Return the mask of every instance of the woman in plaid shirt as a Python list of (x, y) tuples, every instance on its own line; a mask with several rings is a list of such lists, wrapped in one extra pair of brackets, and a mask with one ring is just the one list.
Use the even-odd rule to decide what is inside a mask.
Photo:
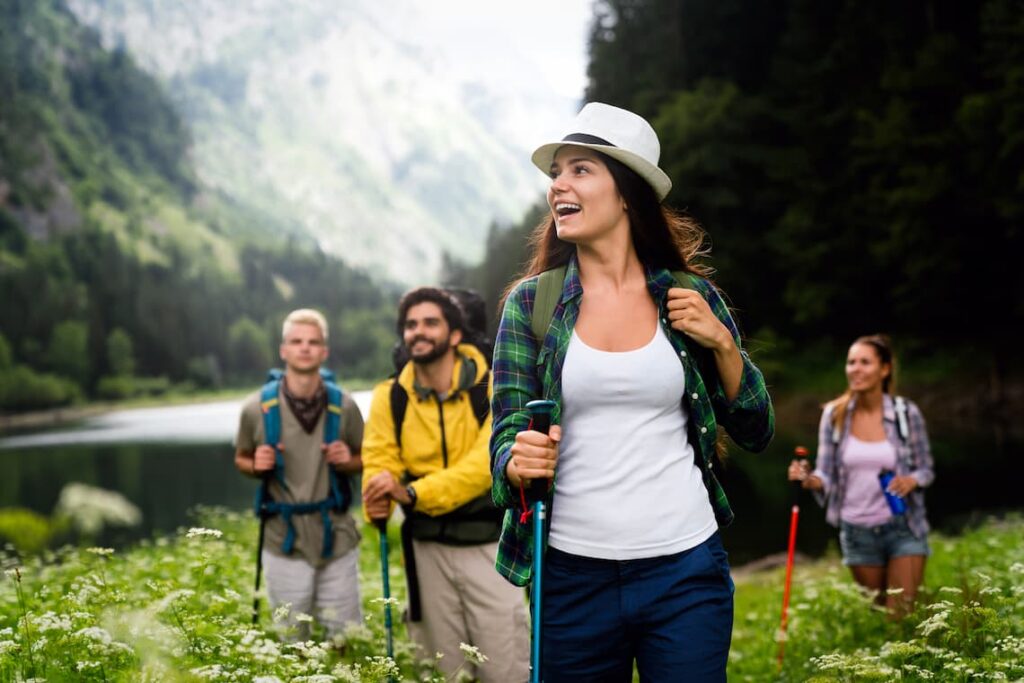
[[(910, 608), (923, 578), (926, 559), (930, 552), (927, 540), (928, 527), (923, 490), (934, 481), (933, 461), (924, 420), (915, 403), (892, 395), (894, 359), (889, 338), (882, 335), (861, 336), (850, 347), (846, 363), (847, 391), (826, 405), (821, 418), (816, 466), (812, 473), (805, 462), (792, 461), (788, 478), (801, 481), (804, 488), (814, 491), (818, 501), (826, 506), (826, 521), (839, 528), (843, 562), (849, 566), (855, 580), (876, 595), (878, 604), (887, 605), (893, 615), (900, 616)], [(904, 500), (906, 510), (894, 515), (878, 481), (882, 470), (895, 473), (886, 490)]]
[[(732, 520), (732, 512), (714, 473), (718, 427), (723, 426), (738, 445), (755, 452), (766, 447), (774, 430), (773, 412), (762, 375), (742, 350), (738, 331), (719, 293), (693, 259), (701, 254), (703, 233), (695, 223), (661, 204), (672, 184), (657, 165), (660, 147), (654, 130), (639, 115), (593, 102), (582, 109), (565, 138), (538, 148), (532, 161), (552, 178), (547, 197), (550, 211), (534, 235), (535, 252), (526, 276), (509, 289), (495, 346), (491, 457), (494, 501), (507, 510), (496, 566), (516, 586), (530, 583), (533, 538), (523, 491), (533, 479), (550, 479), (543, 585), (542, 676), (545, 681), (631, 681), (635, 662), (642, 680), (724, 680), (732, 627), (733, 587), (718, 530)], [(545, 334), (535, 336), (531, 319), (540, 273), (559, 267), (558, 300)], [(526, 403), (540, 397), (556, 402), (549, 436), (529, 429)]]

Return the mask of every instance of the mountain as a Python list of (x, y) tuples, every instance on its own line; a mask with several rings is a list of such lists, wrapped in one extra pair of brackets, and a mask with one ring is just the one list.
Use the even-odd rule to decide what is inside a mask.
[(125, 49), (104, 49), (94, 30), (81, 25), (60, 0), (0, 0), (0, 292), (4, 307), (0, 322), (0, 412), (62, 405), (82, 397), (113, 398), (166, 391), (172, 384), (183, 387), (255, 384), (272, 364), (282, 318), (296, 307), (314, 307), (324, 312), (334, 333), (329, 338), (333, 368), (343, 377), (379, 378), (391, 370), (394, 305), (399, 287), (327, 254), (300, 238), (240, 240), (237, 232), (249, 224), (264, 225), (259, 210), (239, 203), (195, 175), (191, 129), (158, 81), (138, 67)]
[(516, 66), (482, 80), (453, 52), (430, 44), (419, 28), (427, 23), (423, 3), (319, 0), (280, 1), (71, 0), (68, 5), (82, 22), (98, 30), (107, 49), (124, 48), (143, 68), (158, 77), (189, 126), (197, 181), (205, 191), (245, 210), (251, 219), (226, 226), (227, 233), (248, 240), (275, 239), (282, 234), (311, 236), (324, 251), (407, 284), (436, 279), (444, 250), (462, 261), (478, 261), (491, 222), (515, 222), (543, 190), (543, 178), (529, 163), (529, 148), (538, 141), (541, 122), (571, 115), (575, 102), (530, 85), (531, 66), (524, 55), (507, 54), (505, 62)]

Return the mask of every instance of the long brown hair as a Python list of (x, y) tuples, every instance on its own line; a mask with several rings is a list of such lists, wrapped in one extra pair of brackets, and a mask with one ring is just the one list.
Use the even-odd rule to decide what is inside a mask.
[[(886, 334), (875, 334), (858, 337), (851, 345), (864, 344), (873, 348), (881, 363), (889, 366), (890, 370), (888, 376), (883, 379), (882, 384), (883, 393), (891, 395), (895, 390), (896, 359), (892, 349), (891, 339)], [(844, 424), (849, 402), (852, 396), (852, 391), (848, 388), (842, 394), (825, 405), (833, 409), (832, 418), (833, 430), (841, 430)]]
[[(708, 254), (705, 231), (693, 218), (661, 203), (652, 187), (636, 173), (620, 162), (602, 153), (596, 152), (608, 168), (617, 188), (627, 207), (631, 237), (640, 260), (646, 267), (685, 271), (704, 277), (710, 277), (712, 269), (696, 260)], [(502, 302), (519, 282), (553, 268), (567, 264), (576, 248), (574, 244), (558, 239), (554, 218), (547, 212), (532, 233), (529, 242), (531, 257), (524, 271), (503, 293)]]

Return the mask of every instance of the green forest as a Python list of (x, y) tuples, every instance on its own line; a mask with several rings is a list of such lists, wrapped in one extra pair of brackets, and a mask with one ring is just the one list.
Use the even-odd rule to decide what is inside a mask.
[[(585, 99), (630, 108), (651, 120), (661, 139), (661, 164), (675, 184), (666, 202), (694, 216), (707, 230), (716, 280), (730, 298), (755, 354), (776, 386), (799, 384), (806, 369), (819, 364), (841, 382), (838, 359), (855, 336), (888, 331), (922, 380), (947, 381), (952, 371), (982, 396), (984, 405), (998, 405), (1003, 378), (1021, 375), (1011, 331), (1024, 324), (1024, 282), (1020, 265), (1024, 216), (1024, 7), (1018, 0), (989, 0), (969, 3), (849, 1), (843, 2), (719, 0), (603, 0), (597, 3), (590, 38), (589, 84)], [(447, 278), (485, 290), (495, 310), (502, 287), (522, 268), (526, 238), (542, 214), (542, 205), (512, 230), (491, 229), (485, 263), (477, 268), (450, 263)]]
[[(79, 25), (60, 0), (0, 0), (0, 261), (0, 288), (5, 303), (0, 338), (0, 410), (26, 410), (66, 404), (86, 398), (116, 399), (180, 388), (187, 391), (256, 382), (277, 360), (275, 350), (282, 318), (293, 308), (315, 306), (326, 312), (331, 328), (332, 367), (344, 377), (376, 377), (388, 371), (393, 340), (392, 307), (399, 291), (323, 253), (300, 237), (224, 201), (197, 181), (189, 161), (189, 131), (157, 83), (139, 69), (123, 50), (103, 50), (95, 33)], [(267, 239), (278, 228), (283, 238)]]
[[(858, 334), (888, 331), (920, 381), (959, 381), (979, 409), (999, 405), (1022, 370), (1010, 332), (1024, 323), (1024, 287), (1019, 262), (1024, 211), (1024, 12), (1018, 0), (989, 0), (973, 3), (690, 0), (600, 0), (590, 26), (587, 99), (632, 108), (652, 121), (662, 141), (662, 165), (675, 182), (667, 202), (692, 214), (707, 230), (715, 278), (736, 309), (750, 348), (776, 387), (800, 390), (814, 373), (835, 373), (837, 355)], [(293, 226), (274, 224), (203, 186), (190, 164), (188, 128), (157, 82), (140, 70), (124, 50), (103, 48), (94, 32), (79, 25), (61, 0), (0, 0), (0, 284), (5, 306), (0, 335), (0, 410), (27, 410), (82, 400), (251, 383), (274, 361), (278, 324), (288, 309), (310, 305), (324, 309), (332, 325), (332, 367), (344, 377), (379, 378), (389, 373), (393, 307), (399, 289), (320, 251)], [(441, 281), (479, 289), (496, 314), (501, 293), (526, 260), (526, 238), (545, 211), (540, 203), (513, 226), (491, 225), (483, 264), (462, 264), (448, 257)]]

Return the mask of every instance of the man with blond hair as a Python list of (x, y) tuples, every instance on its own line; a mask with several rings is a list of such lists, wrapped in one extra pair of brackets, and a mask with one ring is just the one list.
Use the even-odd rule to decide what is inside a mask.
[(335, 386), (332, 373), (321, 368), (328, 355), (328, 325), (323, 315), (313, 309), (299, 309), (288, 315), (283, 324), (280, 354), (285, 371), (274, 371), (266, 385), (243, 402), (236, 441), (235, 465), (242, 474), (262, 480), (257, 505), (264, 529), (260, 560), (265, 570), (268, 596), (271, 608), (288, 607), (287, 635), (304, 639), (308, 636), (308, 621), (299, 615), (315, 616), (335, 640), (347, 625), (362, 622), (357, 570), (359, 534), (348, 509), (353, 497), (348, 477), (361, 471), (362, 415), (352, 397)]

